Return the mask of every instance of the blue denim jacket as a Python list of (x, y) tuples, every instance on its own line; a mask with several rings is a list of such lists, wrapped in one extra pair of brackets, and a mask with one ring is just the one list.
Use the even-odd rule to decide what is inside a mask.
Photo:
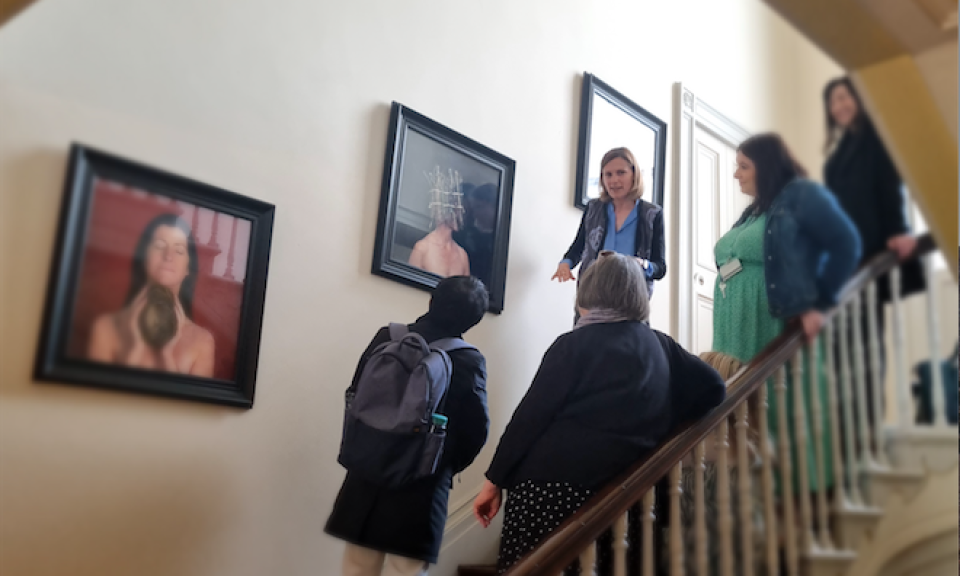
[[(824, 311), (836, 305), (841, 288), (854, 272), (860, 259), (861, 244), (857, 229), (830, 192), (821, 185), (807, 179), (796, 179), (789, 183), (776, 198), (767, 213), (766, 232), (764, 239), (765, 277), (770, 313), (777, 318), (790, 318), (812, 309)], [(748, 210), (735, 225), (740, 225), (750, 215)]]

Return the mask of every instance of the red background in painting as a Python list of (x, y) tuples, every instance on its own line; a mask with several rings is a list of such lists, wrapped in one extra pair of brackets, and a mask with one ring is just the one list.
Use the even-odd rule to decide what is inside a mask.
[[(99, 315), (122, 309), (129, 288), (131, 264), (135, 248), (141, 234), (149, 222), (159, 214), (176, 213), (190, 223), (193, 210), (162, 196), (137, 194), (121, 185), (100, 180), (96, 182), (76, 296), (68, 353), (71, 357), (85, 358), (92, 324)], [(214, 378), (234, 381), (236, 352), (244, 283), (213, 274), (214, 259), (224, 250), (219, 246), (197, 243), (197, 234), (194, 230), (194, 240), (198, 250), (199, 274), (195, 289), (192, 314), (194, 322), (211, 332), (215, 341)]]

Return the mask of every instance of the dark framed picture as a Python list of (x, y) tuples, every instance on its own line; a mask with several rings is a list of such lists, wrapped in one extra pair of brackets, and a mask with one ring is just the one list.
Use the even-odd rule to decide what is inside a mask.
[(394, 101), (392, 106), (382, 185), (380, 208), (372, 273), (430, 291), (444, 277), (469, 274), (480, 278), (487, 287), (490, 297), (489, 311), (499, 313), (503, 311), (509, 233), (515, 166), (514, 161)]
[(178, 397), (250, 408), (253, 402), (274, 212), (275, 206), (110, 155), (75, 143), (71, 150), (35, 373), (35, 378)]
[(644, 187), (644, 199), (663, 208), (667, 124), (590, 73), (585, 73), (582, 84), (576, 180), (574, 195), (574, 205), (584, 210), (589, 200), (600, 197), (600, 162), (606, 152), (616, 147), (626, 147), (635, 155)]

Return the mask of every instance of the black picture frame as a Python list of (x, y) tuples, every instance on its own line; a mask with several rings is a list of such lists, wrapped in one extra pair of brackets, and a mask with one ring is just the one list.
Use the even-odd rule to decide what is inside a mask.
[[(253, 405), (275, 206), (75, 143), (71, 147), (34, 374), (36, 379), (143, 393), (249, 408)], [(192, 277), (189, 299), (190, 323), (175, 317), (176, 336), (164, 350), (183, 346), (189, 329), (194, 342), (214, 343), (204, 363), (204, 376), (177, 372), (182, 368), (180, 351), (174, 363), (134, 368), (121, 359), (92, 361), (94, 342), (107, 341), (93, 334), (92, 325), (111, 325), (110, 318), (140, 318), (129, 299), (136, 282), (139, 253), (144, 286), (153, 286), (154, 254), (161, 240), (144, 239), (175, 226), (155, 223), (172, 215), (193, 227), (185, 229), (186, 276), (168, 302), (185, 304), (186, 280)], [(101, 312), (108, 294), (115, 301), (126, 291), (128, 304), (114, 312)], [(137, 339), (132, 334), (134, 322), (117, 323), (116, 334), (127, 334), (126, 346)], [(148, 348), (150, 358), (161, 358), (160, 348)], [(210, 233), (205, 245), (199, 238), (201, 228)], [(147, 227), (136, 224), (150, 218)]]
[[(384, 165), (378, 221), (371, 273), (425, 290), (432, 290), (443, 277), (462, 273), (462, 262), (465, 257), (471, 274), (483, 280), (489, 292), (489, 312), (500, 314), (503, 310), (515, 167), (513, 160), (397, 102), (393, 102)], [(420, 242), (429, 235), (440, 234), (449, 227), (436, 219), (448, 217), (431, 213), (431, 206), (455, 206), (456, 200), (433, 203), (431, 197), (453, 199), (459, 197), (463, 207), (447, 211), (463, 214), (459, 230), (454, 226), (451, 236), (464, 253), (448, 275), (413, 263), (427, 262), (429, 241)], [(459, 179), (463, 182), (454, 187), (451, 182)], [(447, 183), (435, 185), (437, 178)]]
[(642, 171), (650, 168), (651, 175), (644, 174), (645, 200), (662, 207), (664, 200), (664, 184), (667, 124), (592, 74), (584, 72), (582, 83), (577, 156), (577, 168), (573, 201), (576, 208), (585, 209), (589, 200), (599, 196), (598, 184), (601, 158), (606, 151), (624, 145), (633, 152)]

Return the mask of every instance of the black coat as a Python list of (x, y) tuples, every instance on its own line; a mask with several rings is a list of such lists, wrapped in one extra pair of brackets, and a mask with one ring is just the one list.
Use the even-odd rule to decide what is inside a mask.
[(725, 399), (725, 386), (721, 377), (707, 364), (687, 352), (669, 337), (640, 322), (620, 322), (585, 326), (560, 336), (547, 351), (530, 388), (511, 418), (486, 475), (497, 487), (510, 488), (526, 480), (566, 482), (588, 488), (599, 488), (655, 448), (678, 423), (703, 416)]
[[(348, 474), (339, 493), (325, 528), (326, 533), (357, 545), (397, 555), (436, 563), (447, 516), (448, 497), (454, 475), (467, 467), (474, 459), (486, 441), (489, 424), (485, 387), (486, 379), (485, 358), (476, 350), (458, 350), (450, 353), (453, 367), (452, 378), (445, 402), (445, 412), (449, 419), (446, 441), (437, 474), (399, 489), (387, 489)], [(408, 328), (413, 332), (419, 333), (429, 342), (443, 338), (461, 336), (444, 330), (424, 316)], [(354, 377), (355, 384), (366, 361), (377, 346), (389, 340), (389, 330), (385, 327), (380, 330), (362, 355)]]
[[(824, 167), (824, 180), (827, 186), (836, 196), (842, 207), (857, 227), (862, 243), (862, 264), (887, 249), (886, 243), (890, 238), (910, 231), (906, 213), (901, 178), (872, 124), (867, 121), (856, 131), (846, 131)], [(926, 287), (920, 261), (911, 261), (902, 266), (902, 293), (907, 294), (922, 290)], [(883, 301), (890, 299), (889, 277), (884, 276), (878, 284), (878, 297)]]

